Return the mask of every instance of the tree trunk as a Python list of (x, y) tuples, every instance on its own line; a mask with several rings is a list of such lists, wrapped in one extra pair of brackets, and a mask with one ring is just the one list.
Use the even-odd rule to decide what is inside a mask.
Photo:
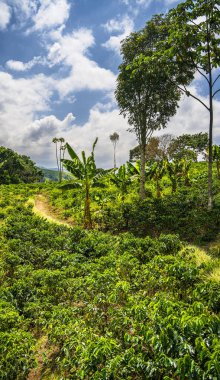
[(116, 145), (114, 145), (114, 169), (116, 169)]
[(213, 107), (212, 96), (210, 96), (210, 116), (209, 135), (209, 148), (208, 167), (208, 210), (211, 210), (212, 208), (212, 160), (212, 142), (213, 136), (212, 138), (213, 124)]
[(209, 76), (209, 111), (210, 115), (209, 130), (209, 138), (208, 147), (209, 151), (208, 164), (208, 210), (212, 209), (213, 202), (212, 195), (212, 166), (213, 160), (212, 155), (213, 155), (212, 151), (213, 139), (213, 90), (212, 69), (211, 59), (210, 42), (210, 29), (209, 31), (210, 26), (207, 20), (207, 42), (208, 52), (207, 50), (208, 56)]
[(140, 144), (140, 192), (139, 192), (141, 200), (145, 199), (146, 195), (145, 190), (145, 183), (146, 179), (145, 170), (145, 150), (146, 144), (142, 144), (144, 143)]
[(90, 207), (90, 200), (89, 185), (90, 184), (86, 183), (86, 196), (85, 200), (84, 217), (84, 228), (87, 229), (92, 229), (92, 223)]
[(58, 154), (57, 141), (56, 144), (56, 157), (57, 163), (58, 175), (59, 177), (59, 172), (60, 170), (59, 165), (59, 161)]
[(59, 154), (59, 182), (63, 181), (62, 180), (62, 172), (61, 157), (61, 147), (60, 145)]

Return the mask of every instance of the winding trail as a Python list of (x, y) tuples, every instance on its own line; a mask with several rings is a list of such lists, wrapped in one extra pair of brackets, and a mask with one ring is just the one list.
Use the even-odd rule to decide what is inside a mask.
[(28, 204), (32, 204), (33, 206), (33, 212), (37, 215), (44, 218), (50, 222), (55, 223), (60, 225), (64, 225), (68, 227), (72, 227), (73, 225), (72, 223), (64, 221), (58, 217), (52, 209), (48, 202), (47, 198), (44, 195), (40, 194), (33, 198), (35, 199), (31, 198), (29, 199)]

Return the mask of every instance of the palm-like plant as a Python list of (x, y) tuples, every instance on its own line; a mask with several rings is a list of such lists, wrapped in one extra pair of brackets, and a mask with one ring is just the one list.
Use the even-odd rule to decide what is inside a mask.
[(110, 179), (112, 183), (114, 183), (119, 190), (121, 194), (122, 198), (122, 202), (124, 202), (125, 197), (125, 193), (126, 195), (128, 191), (128, 187), (131, 183), (131, 176), (128, 171), (125, 164), (123, 164), (118, 170), (118, 172), (113, 174), (112, 175)]
[[(64, 166), (73, 176), (73, 180), (72, 187), (81, 186), (84, 191), (85, 195), (84, 216), (84, 228), (91, 229), (92, 227), (92, 222), (90, 205), (91, 201), (90, 192), (91, 187), (98, 183), (100, 179), (105, 173), (98, 170), (95, 163), (94, 150), (98, 140), (97, 137), (93, 144), (92, 151), (88, 158), (86, 156), (84, 151), (81, 152), (81, 160), (79, 157), (70, 145), (66, 142), (66, 147), (70, 157), (71, 157), (71, 160), (67, 159), (61, 159)], [(61, 188), (70, 188), (72, 185), (65, 185)]]
[(161, 184), (160, 182), (166, 171), (166, 161), (158, 161), (154, 163), (146, 169), (146, 177), (150, 177), (149, 178), (154, 180), (156, 184), (156, 188), (157, 198), (160, 198), (161, 196)]
[(176, 160), (172, 162), (167, 162), (167, 171), (172, 184), (172, 193), (175, 193), (177, 189), (177, 185), (179, 180), (183, 177), (185, 186), (190, 186), (189, 174), (189, 170), (191, 165), (191, 161), (189, 161), (184, 158), (180, 161)]

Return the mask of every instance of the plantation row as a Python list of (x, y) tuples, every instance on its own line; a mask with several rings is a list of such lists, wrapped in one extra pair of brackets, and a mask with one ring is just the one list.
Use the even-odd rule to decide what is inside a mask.
[[(49, 223), (32, 213), (32, 207), (26, 201), (42, 190), (43, 186), (1, 186), (0, 214), (1, 218), (0, 240), (1, 248), (1, 282), (0, 293), (1, 301), (0, 324), (0, 379), (6, 380), (38, 378), (33, 373), (35, 366), (40, 366), (41, 378), (66, 379), (156, 379), (218, 379), (220, 375), (220, 348), (219, 339), (220, 321), (219, 317), (220, 293), (219, 284), (208, 277), (211, 266), (209, 261), (198, 264), (193, 249), (183, 244), (176, 235), (161, 235), (157, 240), (149, 237), (139, 238), (127, 233), (115, 236), (97, 231), (86, 231), (78, 227), (70, 228)], [(36, 362), (39, 355), (44, 358), (42, 365)], [(39, 349), (41, 341), (45, 341), (43, 351)]]

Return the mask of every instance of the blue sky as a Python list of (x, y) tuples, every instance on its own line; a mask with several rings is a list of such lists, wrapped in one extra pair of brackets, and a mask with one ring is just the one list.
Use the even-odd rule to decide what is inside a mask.
[[(53, 138), (62, 136), (79, 152), (83, 149), (89, 151), (96, 135), (99, 139), (96, 152), (97, 164), (102, 167), (112, 167), (112, 146), (108, 136), (115, 131), (120, 135), (117, 156), (119, 165), (128, 159), (130, 149), (136, 145), (135, 135), (127, 131), (127, 122), (119, 114), (114, 97), (118, 66), (121, 60), (120, 53), (120, 41), (133, 31), (142, 28), (147, 20), (155, 13), (163, 13), (176, 5), (181, 1), (169, 0), (0, 0), (0, 123), (1, 127), (0, 144), (11, 148), (21, 153), (29, 155), (40, 166), (55, 167), (54, 146), (51, 142)], [(183, 97), (177, 115), (172, 119), (164, 132), (173, 134), (192, 133), (207, 131), (208, 117), (207, 111), (194, 101)], [(216, 101), (216, 120), (220, 115), (219, 101)], [(202, 87), (202, 82), (193, 87), (197, 93)]]

